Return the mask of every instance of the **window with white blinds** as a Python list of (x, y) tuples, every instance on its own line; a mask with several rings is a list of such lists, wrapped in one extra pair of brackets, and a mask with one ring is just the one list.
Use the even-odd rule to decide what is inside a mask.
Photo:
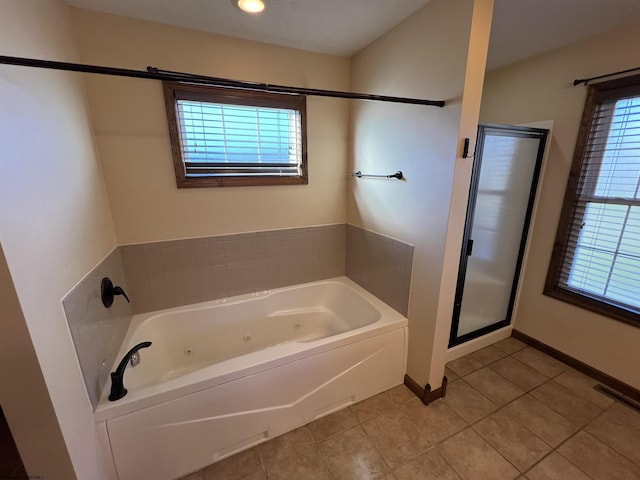
[(165, 82), (165, 93), (176, 176), (179, 187), (262, 185), (307, 183), (305, 141), (305, 98), (299, 95), (279, 94)]
[(547, 290), (566, 300), (572, 299), (580, 305), (628, 321), (640, 323), (640, 77), (635, 84), (628, 79), (602, 83), (590, 87), (571, 177), (548, 279)]

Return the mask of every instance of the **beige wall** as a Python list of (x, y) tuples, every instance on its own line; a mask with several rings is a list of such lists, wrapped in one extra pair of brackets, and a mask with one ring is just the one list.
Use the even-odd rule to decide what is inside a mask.
[(635, 67), (640, 63), (640, 25), (609, 33), (487, 73), (482, 103), (481, 118), (483, 122), (517, 124), (547, 120), (554, 120), (553, 136), (541, 185), (536, 215), (533, 221), (528, 257), (524, 268), (519, 301), (514, 324), (515, 328), (555, 348), (611, 375), (635, 387), (640, 389), (640, 372), (638, 368), (640, 329), (590, 312), (542, 295), (543, 287), (552, 249), (586, 93), (586, 87), (572, 85), (573, 79), (587, 77)]
[[(49, 479), (62, 479), (79, 478), (113, 478), (113, 468), (97, 431), (61, 303), (63, 295), (116, 244), (105, 188), (93, 146), (83, 96), (82, 79), (75, 74), (5, 66), (0, 69), (0, 143), (2, 147), (2, 173), (0, 181), (0, 239), (11, 279), (4, 264), (0, 263), (2, 302), (2, 343), (0, 364), (3, 383), (0, 398), (29, 473)], [(0, 53), (10, 55), (68, 61), (76, 60), (67, 9), (62, 0), (3, 0), (0, 4)], [(4, 343), (21, 347), (17, 356)]]
[[(176, 189), (161, 82), (100, 76), (86, 76), (86, 84), (97, 144), (104, 170), (119, 244), (313, 225), (343, 223), (346, 219), (346, 183), (348, 124), (348, 101), (308, 97), (308, 137), (309, 185), (194, 189)], [(348, 58), (316, 54), (88, 11), (71, 9), (82, 62), (138, 69), (151, 65), (161, 68), (242, 80), (315, 88), (349, 90), (350, 62)]]
[[(469, 160), (456, 159), (461, 137), (475, 137), (475, 131), (492, 8), (492, 1), (476, 1), (477, 15), (473, 16), (474, 0), (435, 0), (353, 57), (352, 87), (356, 91), (447, 101), (445, 108), (358, 102), (352, 109), (353, 158), (351, 168), (365, 173), (388, 174), (402, 169), (407, 181), (354, 179), (350, 190), (348, 217), (350, 223), (414, 244), (413, 274), (409, 308), (409, 343), (408, 374), (423, 385), (429, 382), (434, 389), (440, 386), (453, 304), (451, 285), (441, 283), (452, 195), (460, 201), (452, 213), (452, 227), (464, 220), (468, 187)], [(441, 284), (448, 291), (441, 301), (450, 304), (442, 311), (436, 327)], [(461, 238), (453, 235), (450, 248), (459, 250), (454, 265), (446, 264), (456, 272)], [(473, 50), (469, 45), (473, 20), (476, 27)], [(462, 97), (465, 81), (471, 89)], [(471, 68), (467, 70), (467, 55), (471, 55)], [(437, 366), (431, 369), (434, 352)], [(454, 171), (457, 179), (454, 192)]]

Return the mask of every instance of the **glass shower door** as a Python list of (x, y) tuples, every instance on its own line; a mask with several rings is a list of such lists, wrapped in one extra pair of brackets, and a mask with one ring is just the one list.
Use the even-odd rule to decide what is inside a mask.
[(479, 128), (466, 223), (455, 301), (451, 335), (449, 345), (454, 346), (505, 326), (510, 322), (535, 193), (548, 131), (523, 127), (481, 125)]

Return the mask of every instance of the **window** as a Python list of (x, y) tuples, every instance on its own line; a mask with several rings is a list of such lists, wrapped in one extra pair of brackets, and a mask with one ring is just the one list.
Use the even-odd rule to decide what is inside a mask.
[(303, 95), (270, 93), (183, 83), (164, 82), (164, 92), (177, 184), (178, 188), (265, 185), (308, 184), (306, 158), (306, 99)]
[(545, 288), (546, 294), (633, 324), (640, 325), (640, 75), (593, 85), (589, 88), (561, 218)]

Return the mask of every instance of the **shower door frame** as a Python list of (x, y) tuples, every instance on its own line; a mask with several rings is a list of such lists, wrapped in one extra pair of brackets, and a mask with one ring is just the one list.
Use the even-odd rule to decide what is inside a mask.
[[(467, 210), (460, 259), (449, 342), (448, 347), (453, 347), (487, 334), (511, 324), (512, 315), (516, 299), (517, 291), (535, 203), (549, 133), (548, 129), (509, 125), (487, 124), (479, 124), (473, 165)], [(506, 136), (540, 139), (533, 174), (516, 265), (505, 319), (459, 336), (457, 334), (460, 318), (468, 260), (471, 255), (473, 244), (471, 236), (475, 211), (485, 139), (485, 133), (489, 129), (492, 133), (501, 132)]]

